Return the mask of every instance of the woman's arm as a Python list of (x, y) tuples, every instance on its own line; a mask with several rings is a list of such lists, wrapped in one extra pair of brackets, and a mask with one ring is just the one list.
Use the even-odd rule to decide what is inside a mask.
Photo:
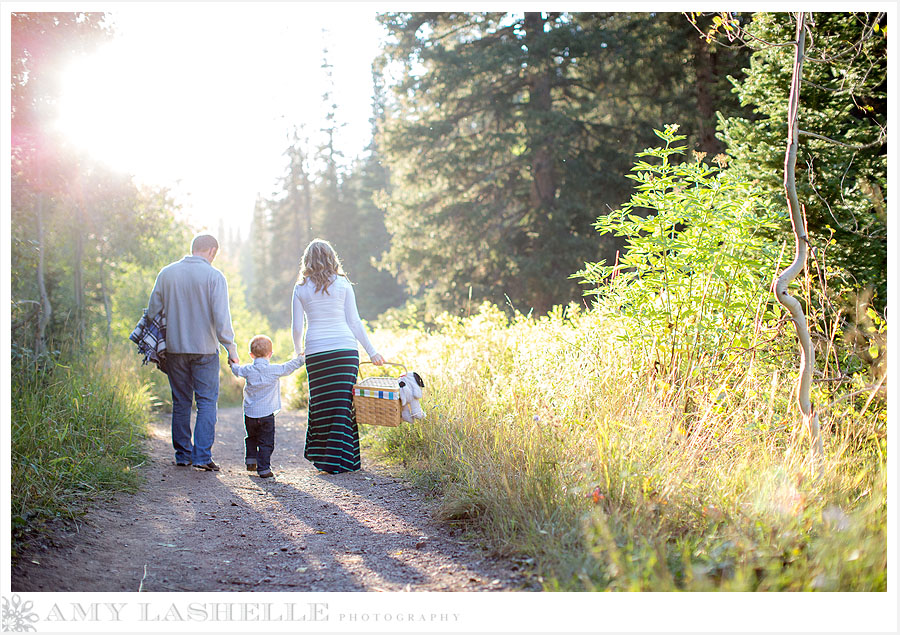
[(299, 295), (298, 288), (295, 286), (292, 296), (292, 336), (293, 340), (295, 357), (300, 356), (303, 349), (303, 335), (305, 320), (304, 310)]
[(370, 341), (360, 318), (352, 286), (348, 282), (344, 303), (344, 310), (347, 323), (352, 332), (356, 338), (363, 346), (372, 361), (375, 362), (375, 357), (381, 358)]

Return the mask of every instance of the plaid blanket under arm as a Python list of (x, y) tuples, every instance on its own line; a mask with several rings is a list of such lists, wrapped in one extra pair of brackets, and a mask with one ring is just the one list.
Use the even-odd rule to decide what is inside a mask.
[(165, 337), (166, 333), (166, 320), (165, 315), (161, 313), (150, 319), (145, 308), (142, 316), (129, 337), (137, 346), (139, 354), (144, 355), (143, 364), (154, 362), (162, 372), (167, 373), (165, 361), (166, 347)]

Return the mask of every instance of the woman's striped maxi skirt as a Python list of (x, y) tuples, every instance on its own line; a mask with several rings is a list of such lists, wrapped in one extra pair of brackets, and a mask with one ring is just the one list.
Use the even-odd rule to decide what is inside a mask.
[(352, 408), (352, 388), (357, 380), (359, 365), (359, 353), (355, 350), (333, 350), (309, 355), (305, 359), (309, 385), (309, 395), (308, 422), (304, 457), (321, 470), (331, 473), (337, 473), (358, 470), (360, 466), (360, 457), (358, 428)]

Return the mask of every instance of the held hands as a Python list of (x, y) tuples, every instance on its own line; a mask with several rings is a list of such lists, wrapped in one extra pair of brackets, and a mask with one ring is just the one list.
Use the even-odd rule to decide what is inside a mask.
[(374, 365), (379, 366), (383, 364), (384, 364), (384, 359), (381, 354), (376, 354), (370, 358), (370, 360)]

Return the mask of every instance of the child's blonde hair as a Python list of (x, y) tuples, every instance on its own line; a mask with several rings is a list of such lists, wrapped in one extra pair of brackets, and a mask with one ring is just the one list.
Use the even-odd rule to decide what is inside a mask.
[(251, 339), (249, 346), (251, 355), (256, 358), (265, 357), (271, 353), (273, 349), (273, 344), (271, 339), (265, 335), (257, 335)]

